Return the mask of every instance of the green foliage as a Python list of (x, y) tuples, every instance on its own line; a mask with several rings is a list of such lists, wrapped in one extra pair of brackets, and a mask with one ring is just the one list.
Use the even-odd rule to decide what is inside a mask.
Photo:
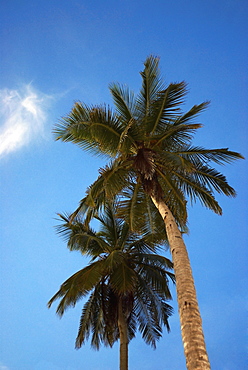
[[(187, 86), (185, 82), (173, 83), (166, 86), (160, 74), (159, 67), (159, 58), (150, 55), (145, 61), (144, 68), (141, 73), (142, 81), (140, 92), (136, 95), (126, 87), (116, 83), (109, 85), (115, 107), (115, 112), (105, 106), (95, 106), (89, 107), (82, 103), (76, 103), (70, 113), (59, 122), (54, 131), (57, 140), (70, 141), (78, 145), (83, 149), (98, 155), (106, 155), (114, 158), (106, 167), (100, 170), (99, 178), (88, 188), (86, 196), (81, 202), (73, 217), (80, 213), (87, 213), (88, 221), (98, 212), (106, 201), (118, 196), (123, 202), (121, 209), (122, 216), (127, 211), (125, 218), (129, 222), (133, 231), (146, 227), (145, 222), (151, 222), (150, 229), (153, 229), (155, 213), (148, 199), (151, 195), (158, 200), (163, 200), (172, 212), (179, 226), (184, 230), (187, 222), (187, 199), (194, 203), (198, 198), (202, 204), (218, 214), (222, 213), (221, 208), (214, 196), (214, 192), (222, 193), (228, 196), (236, 196), (233, 188), (229, 186), (225, 177), (211, 166), (211, 162), (222, 164), (229, 163), (239, 158), (243, 158), (241, 154), (231, 151), (226, 148), (216, 149), (208, 149), (192, 146), (192, 139), (196, 131), (202, 126), (199, 122), (195, 122), (199, 114), (207, 108), (209, 101), (194, 106), (188, 111), (183, 113), (180, 108), (187, 94)], [(141, 195), (142, 192), (149, 196)], [(141, 215), (147, 213), (146, 217)]]
[(55, 300), (60, 299), (57, 309), (57, 313), (62, 316), (67, 308), (73, 306), (81, 299), (90, 295), (83, 307), (78, 334), (76, 341), (76, 348), (80, 347), (91, 336), (91, 345), (98, 350), (101, 343), (110, 346), (119, 339), (118, 322), (118, 305), (121, 305), (127, 324), (129, 341), (134, 337), (137, 329), (141, 332), (145, 342), (155, 347), (157, 340), (161, 337), (163, 325), (169, 330), (168, 318), (172, 313), (172, 308), (165, 302), (171, 299), (169, 288), (169, 280), (175, 281), (172, 271), (173, 266), (170, 260), (154, 253), (159, 249), (165, 238), (165, 234), (161, 232), (146, 232), (137, 234), (132, 232), (127, 222), (123, 219), (118, 217), (117, 212), (118, 208), (116, 204), (107, 204), (104, 211), (95, 216), (100, 225), (99, 231), (95, 231), (79, 216), (71, 220), (65, 215), (60, 215), (62, 223), (57, 229), (58, 233), (64, 237), (70, 250), (78, 250), (91, 257), (90, 264), (73, 275), (64, 282), (57, 293), (52, 297), (48, 303), (49, 308)]
[[(63, 222), (58, 228), (58, 232), (66, 238), (69, 250), (78, 250), (92, 258), (90, 264), (65, 281), (49, 302), (49, 306), (57, 299), (61, 299), (56, 312), (60, 315), (82, 298), (90, 295), (83, 308), (76, 344), (77, 349), (92, 335), (91, 345), (98, 350), (101, 343), (111, 346), (119, 339), (118, 316), (121, 308), (127, 324), (129, 341), (139, 329), (145, 342), (155, 347), (157, 340), (161, 337), (163, 325), (169, 330), (168, 318), (173, 311), (166, 301), (171, 298), (167, 280), (176, 281), (171, 271), (172, 263), (164, 257), (156, 254), (160, 247), (166, 244), (165, 225), (152, 200), (156, 203), (165, 203), (173, 215), (181, 232), (187, 231), (187, 202), (199, 200), (203, 205), (218, 214), (223, 212), (215, 197), (215, 192), (229, 196), (236, 196), (235, 191), (228, 183), (224, 175), (215, 169), (212, 164), (222, 165), (243, 157), (227, 148), (207, 149), (191, 145), (196, 131), (203, 126), (198, 120), (198, 115), (208, 107), (209, 101), (194, 105), (188, 112), (183, 112), (181, 108), (187, 94), (187, 86), (184, 81), (167, 85), (163, 81), (159, 69), (159, 58), (151, 56), (146, 59), (141, 75), (142, 81), (140, 92), (136, 95), (127, 87), (116, 83), (109, 86), (115, 107), (114, 111), (104, 105), (88, 106), (80, 102), (75, 103), (72, 111), (57, 124), (54, 130), (55, 138), (67, 142), (72, 142), (93, 154), (107, 156), (109, 162), (105, 167), (100, 169), (98, 178), (88, 188), (76, 211), (70, 216), (60, 216)], [(93, 217), (101, 223), (101, 230), (96, 232), (89, 226)], [(182, 287), (181, 271), (174, 271), (177, 275), (177, 288)], [(195, 353), (200, 354), (194, 339)], [(200, 320), (196, 319), (192, 324), (198, 326)]]

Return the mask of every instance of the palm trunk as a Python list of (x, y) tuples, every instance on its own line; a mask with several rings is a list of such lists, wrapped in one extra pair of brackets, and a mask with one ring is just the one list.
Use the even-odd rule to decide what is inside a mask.
[(127, 323), (125, 317), (123, 313), (122, 304), (122, 300), (123, 299), (119, 298), (118, 303), (118, 326), (120, 338), (120, 370), (128, 370), (128, 342), (127, 327)]
[(174, 266), (174, 270), (176, 281), (177, 296), (179, 311), (182, 338), (184, 347), (184, 351), (186, 359), (186, 365), (188, 370), (205, 370), (210, 369), (210, 364), (208, 358), (202, 327), (202, 322), (199, 310), (191, 267), (186, 247), (180, 232), (173, 216), (171, 212), (165, 203), (160, 201), (158, 202), (155, 198), (151, 197), (153, 202), (164, 220)]

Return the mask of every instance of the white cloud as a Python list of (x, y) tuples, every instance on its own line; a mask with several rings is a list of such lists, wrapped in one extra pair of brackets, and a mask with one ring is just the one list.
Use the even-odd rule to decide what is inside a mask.
[(10, 153), (20, 149), (34, 140), (40, 137), (44, 137), (44, 127), (46, 120), (46, 111), (48, 106), (48, 102), (52, 98), (34, 89), (30, 84), (22, 87), (21, 89), (15, 90), (4, 89), (0, 90), (0, 158)]
[(0, 364), (0, 370), (9, 370), (9, 368), (1, 363)]

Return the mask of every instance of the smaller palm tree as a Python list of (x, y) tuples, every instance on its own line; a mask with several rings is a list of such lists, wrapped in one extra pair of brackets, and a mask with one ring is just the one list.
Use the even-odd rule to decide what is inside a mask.
[(82, 298), (90, 295), (83, 308), (75, 347), (79, 349), (92, 334), (91, 342), (92, 348), (99, 349), (101, 343), (111, 347), (116, 341), (120, 339), (120, 370), (128, 370), (128, 344), (138, 329), (146, 343), (156, 347), (156, 341), (161, 337), (163, 325), (169, 330), (168, 318), (172, 313), (172, 307), (165, 302), (171, 299), (168, 283), (170, 278), (174, 283), (174, 274), (170, 271), (173, 266), (169, 259), (155, 253), (164, 242), (165, 232), (161, 230), (154, 234), (144, 232), (140, 234), (131, 233), (128, 224), (123, 220), (116, 217), (116, 206), (107, 205), (104, 214), (95, 217), (100, 223), (100, 231), (96, 232), (79, 218), (75, 218), (71, 223), (70, 218), (60, 215), (64, 223), (58, 227), (58, 232), (65, 236), (70, 250), (78, 250), (92, 258), (88, 266), (77, 272), (64, 282), (57, 293), (48, 302), (49, 308), (56, 299), (61, 299), (56, 311), (61, 317), (67, 308), (76, 304)]

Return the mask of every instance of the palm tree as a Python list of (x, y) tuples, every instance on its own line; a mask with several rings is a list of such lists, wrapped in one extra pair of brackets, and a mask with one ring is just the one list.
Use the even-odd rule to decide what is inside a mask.
[(137, 326), (146, 343), (155, 347), (157, 340), (161, 337), (163, 324), (169, 332), (168, 318), (172, 312), (172, 308), (166, 302), (171, 296), (168, 286), (168, 277), (174, 282), (174, 275), (169, 271), (173, 266), (170, 260), (154, 253), (162, 242), (165, 236), (164, 230), (154, 235), (144, 233), (140, 235), (131, 232), (127, 222), (116, 217), (115, 207), (107, 206), (103, 215), (95, 217), (100, 221), (100, 232), (95, 232), (78, 218), (71, 221), (64, 216), (60, 216), (65, 223), (59, 227), (59, 231), (67, 238), (69, 250), (79, 250), (84, 254), (91, 256), (91, 261), (88, 266), (77, 272), (64, 282), (57, 293), (52, 297), (48, 304), (49, 308), (56, 299), (61, 299), (56, 312), (62, 317), (67, 307), (75, 305), (82, 297), (91, 294), (88, 300), (84, 305), (82, 312), (78, 334), (75, 347), (79, 349), (92, 332), (91, 344), (95, 349), (99, 349), (101, 343), (111, 347), (119, 338), (120, 342), (120, 370), (128, 370), (128, 342), (135, 337)]
[(206, 349), (201, 320), (192, 273), (186, 247), (182, 237), (187, 221), (187, 199), (194, 201), (198, 198), (202, 204), (219, 215), (223, 211), (214, 196), (214, 192), (222, 193), (228, 196), (235, 196), (235, 191), (228, 183), (224, 175), (211, 166), (211, 162), (219, 164), (229, 163), (237, 158), (243, 158), (240, 154), (224, 148), (218, 149), (207, 149), (191, 145), (194, 132), (202, 126), (193, 120), (208, 106), (208, 102), (195, 105), (186, 113), (182, 113), (180, 107), (187, 93), (186, 82), (174, 83), (165, 86), (160, 75), (158, 58), (151, 56), (144, 62), (144, 69), (141, 73), (142, 84), (140, 92), (136, 95), (126, 87), (115, 83), (110, 85), (110, 91), (113, 97), (116, 110), (112, 111), (108, 106), (89, 106), (80, 102), (75, 103), (72, 111), (57, 124), (54, 131), (57, 140), (75, 143), (85, 150), (97, 155), (104, 155), (110, 159), (109, 164), (101, 170), (98, 179), (88, 188), (86, 196), (81, 202), (73, 217), (80, 212), (86, 213), (89, 219), (105, 202), (118, 194), (122, 201), (120, 214), (125, 215), (131, 230), (138, 230), (141, 224), (147, 223), (154, 214), (154, 206), (158, 210), (164, 222), (172, 256), (176, 281), (177, 295), (182, 336), (188, 369), (209, 369), (210, 366)]

